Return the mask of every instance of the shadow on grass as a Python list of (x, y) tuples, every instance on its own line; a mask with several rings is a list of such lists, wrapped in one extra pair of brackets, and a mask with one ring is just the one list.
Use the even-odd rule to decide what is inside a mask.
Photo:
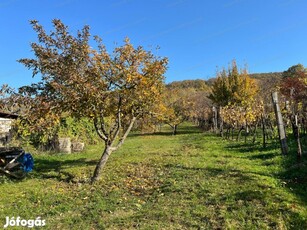
[(230, 143), (226, 148), (228, 151), (241, 153), (246, 154), (246, 158), (252, 160), (263, 160), (263, 164), (269, 167), (272, 165), (281, 164), (281, 168), (282, 168), (280, 172), (276, 172), (275, 177), (285, 182), (285, 187), (288, 188), (288, 191), (296, 196), (307, 206), (307, 154), (303, 155), (301, 162), (298, 162), (297, 157), (296, 149), (297, 149), (295, 142), (289, 137), (288, 141), (290, 152), (285, 156), (281, 156), (279, 143), (277, 141), (273, 141), (268, 144), (267, 148), (262, 148), (262, 146), (258, 144), (253, 145), (249, 143), (248, 144), (242, 143)]
[(275, 152), (273, 153), (267, 153), (259, 154), (247, 157), (252, 160), (255, 159), (255, 160), (260, 159), (267, 160), (272, 159), (280, 155), (280, 153)]
[(307, 191), (307, 156), (303, 154), (302, 161), (298, 162), (295, 151), (291, 151), (288, 156), (283, 156), (283, 162), (282, 160), (283, 167), (283, 171), (278, 174), (279, 179), (283, 180), (285, 183), (285, 185), (291, 193), (295, 194), (306, 205), (307, 205), (307, 195), (306, 197)]
[[(242, 201), (246, 204), (244, 205), (249, 205), (249, 203), (254, 202), (260, 204), (265, 207), (268, 203), (274, 202), (278, 202), (282, 201), (275, 200), (276, 198), (277, 197), (272, 197), (272, 194), (267, 192), (251, 190), (247, 190), (239, 192), (238, 192), (234, 194), (234, 197), (237, 202)], [(286, 226), (290, 229), (307, 229), (307, 223), (305, 220), (305, 218), (298, 213), (291, 210), (291, 209), (284, 207), (280, 207), (280, 210), (284, 209), (283, 211), (285, 219), (289, 219), (286, 222)], [(269, 224), (272, 229), (279, 229), (280, 224), (278, 220), (274, 220)], [(259, 210), (255, 209), (254, 211), (255, 213)]]
[(83, 182), (78, 179), (76, 175), (67, 171), (67, 169), (76, 167), (80, 167), (93, 166), (97, 164), (96, 160), (89, 161), (85, 158), (82, 158), (74, 160), (65, 160), (47, 159), (35, 158), (34, 167), (33, 171), (31, 172), (22, 179), (18, 179), (4, 174), (0, 174), (0, 184), (5, 181), (13, 181), (16, 183), (22, 182), (25, 178), (50, 179), (55, 179), (62, 182)]
[(265, 196), (261, 191), (247, 190), (245, 191), (237, 192), (235, 195), (235, 199), (237, 200), (241, 200), (248, 201), (259, 200), (262, 204), (265, 200)]
[(188, 175), (189, 171), (191, 172), (195, 171), (199, 173), (200, 172), (205, 173), (203, 174), (207, 176), (205, 177), (210, 177), (214, 178), (220, 176), (224, 177), (225, 179), (230, 178), (235, 178), (241, 182), (246, 181), (255, 180), (249, 176), (244, 174), (245, 173), (241, 171), (236, 169), (224, 169), (212, 167), (189, 167), (179, 164), (169, 164), (165, 165), (165, 167), (172, 170), (172, 171), (181, 170), (179, 171), (183, 173)]
[[(172, 177), (182, 178), (182, 174), (192, 179), (193, 174), (197, 172), (198, 178), (202, 173), (204, 179), (211, 177), (214, 185), (218, 180), (221, 186), (228, 184), (223, 191), (223, 194), (217, 193), (211, 188), (197, 181), (193, 181), (183, 188), (173, 183), (166, 184), (160, 189), (165, 193), (179, 193), (182, 197), (184, 193), (187, 197), (190, 192), (194, 193), (196, 197), (201, 198), (208, 197), (204, 202), (208, 205), (214, 206), (218, 209), (219, 206), (226, 206), (228, 210), (235, 209), (241, 209), (254, 215), (265, 215), (265, 213), (270, 212), (270, 208), (267, 208), (268, 204), (278, 204), (284, 200), (282, 197), (277, 196), (269, 188), (273, 188), (264, 182), (253, 176), (255, 174), (263, 175), (260, 173), (254, 172), (251, 174), (235, 169), (223, 169), (216, 167), (190, 167), (178, 164), (168, 164), (165, 166), (169, 169), (171, 174), (176, 174)], [(284, 213), (286, 221), (287, 227), (292, 227), (288, 229), (307, 229), (307, 224), (303, 216), (292, 210), (288, 207), (280, 205), (279, 210)], [(277, 229), (280, 223), (278, 219), (271, 219), (269, 224), (272, 229)], [(238, 187), (234, 189), (234, 185), (238, 185)], [(301, 194), (306, 196), (306, 192)], [(229, 202), (234, 199), (233, 203)]]
[[(278, 147), (275, 142), (270, 143), (269, 142), (265, 148), (261, 145), (258, 143), (244, 143), (241, 142), (237, 143), (230, 143), (226, 148), (227, 150), (235, 152), (244, 153), (248, 153), (256, 151), (261, 152), (265, 152), (269, 151), (274, 150)], [(267, 154), (265, 153), (264, 153), (263, 156)]]
[(202, 131), (199, 127), (195, 126), (184, 126), (180, 127), (179, 125), (178, 133), (176, 134), (197, 134), (202, 133)]
[(34, 171), (32, 177), (36, 178), (45, 179), (56, 179), (60, 181), (69, 182), (74, 182), (76, 175), (72, 174), (64, 170), (70, 168), (77, 167), (92, 166), (97, 164), (97, 161), (91, 160), (93, 161), (89, 161), (85, 158), (83, 158), (72, 160), (67, 160), (47, 159), (43, 159), (37, 158), (39, 159), (35, 159), (35, 166)]

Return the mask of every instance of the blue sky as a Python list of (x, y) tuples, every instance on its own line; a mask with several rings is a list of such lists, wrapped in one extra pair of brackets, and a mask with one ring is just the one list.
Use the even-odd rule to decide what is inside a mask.
[(91, 28), (91, 34), (101, 36), (108, 50), (112, 50), (116, 45), (120, 45), (125, 37), (129, 37), (133, 45), (141, 45), (149, 50), (159, 46), (159, 50), (154, 52), (160, 56), (165, 56), (169, 58), (169, 68), (166, 74), (166, 82), (188, 79), (206, 79), (215, 76), (217, 68), (227, 67), (232, 59), (236, 59), (239, 66), (243, 67), (247, 64), (250, 73), (283, 71), (295, 64), (300, 63), (307, 65), (307, 12), (307, 0), (159, 0), (86, 0), (0, 0), (0, 23), (1, 32), (0, 41), (1, 47), (0, 64), (0, 84), (6, 83), (14, 87), (18, 87), (39, 80), (32, 77), (32, 73), (15, 60), (32, 56), (30, 42), (36, 41), (36, 35), (29, 25), (29, 20), (36, 19), (44, 26), (47, 31), (51, 31), (51, 20), (55, 18), (61, 19), (70, 29), (73, 34), (87, 23)]

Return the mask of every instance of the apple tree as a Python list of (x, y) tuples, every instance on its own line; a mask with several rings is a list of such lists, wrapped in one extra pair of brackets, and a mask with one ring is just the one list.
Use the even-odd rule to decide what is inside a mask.
[[(100, 178), (102, 170), (112, 152), (116, 151), (124, 142), (138, 117), (150, 111), (160, 98), (164, 80), (164, 74), (167, 68), (168, 60), (154, 55), (151, 51), (146, 51), (142, 46), (134, 47), (127, 38), (123, 45), (116, 48), (109, 54), (100, 37), (96, 36), (92, 39), (89, 26), (85, 26), (74, 37), (67, 27), (59, 19), (52, 20), (54, 29), (49, 34), (35, 19), (30, 22), (39, 40), (30, 44), (34, 54), (34, 58), (25, 58), (18, 61), (33, 71), (33, 76), (38, 75), (40, 78), (40, 82), (20, 88), (20, 93), (25, 97), (25, 101), (34, 101), (33, 106), (26, 115), (28, 118), (33, 117), (45, 119), (45, 114), (56, 123), (60, 115), (65, 113), (70, 116), (79, 118), (83, 117), (91, 119), (99, 136), (105, 145), (90, 182), (95, 182)], [(96, 48), (92, 48), (93, 39), (97, 43)]]

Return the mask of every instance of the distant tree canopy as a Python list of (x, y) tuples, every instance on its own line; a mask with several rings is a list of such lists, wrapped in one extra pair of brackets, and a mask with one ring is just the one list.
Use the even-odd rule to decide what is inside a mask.
[(303, 73), (307, 73), (307, 71), (305, 67), (301, 64), (296, 64), (298, 65), (294, 65), (288, 68), (288, 70), (284, 71), (282, 74), (283, 78), (294, 77), (294, 78)]
[(281, 93), (291, 100), (295, 100), (297, 102), (304, 101), (302, 100), (307, 100), (307, 69), (301, 64), (296, 64), (298, 65), (291, 66), (288, 70), (283, 72), (283, 78), (281, 84)]
[(252, 73), (248, 75), (252, 78), (263, 80), (274, 78), (272, 79), (278, 79), (282, 78), (282, 72), (271, 72), (267, 73)]
[(16, 113), (18, 110), (17, 102), (16, 101), (17, 99), (14, 94), (14, 89), (13, 89), (6, 84), (5, 84), (0, 87), (0, 112), (12, 113)]
[(199, 121), (207, 118), (207, 112), (209, 107), (210, 101), (207, 97), (210, 92), (210, 87), (207, 86), (204, 80), (198, 80), (191, 80), (177, 81), (167, 84), (164, 94), (163, 101), (163, 122), (164, 122), (171, 126), (173, 130), (173, 134), (176, 134), (178, 126), (184, 121), (189, 120)]
[(175, 81), (170, 83), (166, 85), (166, 88), (171, 89), (183, 89), (192, 88), (196, 90), (203, 91), (209, 91), (210, 89), (208, 85), (207, 85), (205, 80), (197, 79), (195, 80), (191, 80)]
[(265, 101), (271, 101), (271, 93), (278, 90), (282, 79), (282, 73), (280, 72), (275, 72), (271, 73), (266, 73), (250, 74), (250, 77), (255, 79), (256, 80), (259, 87), (259, 97), (260, 97)]
[(216, 105), (220, 106), (224, 106), (232, 104), (240, 105), (247, 104), (252, 100), (257, 93), (258, 87), (255, 80), (249, 77), (246, 68), (239, 72), (237, 65), (234, 60), (231, 67), (226, 71), (225, 69), (219, 72), (216, 80), (213, 84), (212, 88), (212, 92), (209, 97)]
[(164, 112), (164, 122), (172, 127), (173, 131), (173, 134), (176, 135), (178, 125), (185, 121), (189, 118), (190, 113), (192, 112), (191, 107), (191, 106), (194, 102), (192, 101), (190, 95), (195, 91), (191, 88), (184, 88), (186, 89), (181, 88), (177, 88), (173, 89), (169, 88), (164, 93), (164, 95), (163, 100), (165, 109)]
[(34, 126), (37, 121), (47, 121), (51, 127), (58, 122), (61, 115), (65, 113), (78, 118), (85, 117), (91, 119), (99, 136), (105, 142), (105, 148), (92, 177), (92, 183), (98, 179), (103, 168), (111, 153), (119, 148), (123, 143), (131, 129), (137, 117), (150, 112), (153, 106), (160, 100), (163, 87), (164, 75), (168, 62), (167, 58), (156, 57), (149, 51), (144, 50), (143, 47), (134, 47), (127, 38), (123, 45), (114, 49), (113, 53), (109, 53), (99, 37), (93, 37), (97, 44), (97, 50), (89, 45), (91, 38), (89, 26), (86, 26), (74, 36), (70, 34), (68, 27), (57, 19), (53, 21), (54, 30), (49, 35), (38, 22), (33, 20), (31, 24), (38, 37), (38, 42), (31, 43), (35, 58), (25, 58), (18, 61), (33, 71), (33, 75), (41, 75), (41, 82), (28, 86), (22, 87), (20, 92), (26, 102), (31, 105), (25, 119)]
[[(268, 73), (253, 73), (249, 74), (249, 77), (254, 78), (258, 83), (260, 89), (261, 91), (263, 87), (266, 88), (274, 88), (279, 85), (280, 82), (282, 78), (282, 72), (270, 72)], [(207, 80), (206, 79), (206, 84), (211, 87), (212, 87), (214, 83), (216, 80), (216, 78), (211, 78)], [(266, 91), (267, 91), (267, 89), (263, 90)], [(265, 87), (266, 86), (268, 87)]]

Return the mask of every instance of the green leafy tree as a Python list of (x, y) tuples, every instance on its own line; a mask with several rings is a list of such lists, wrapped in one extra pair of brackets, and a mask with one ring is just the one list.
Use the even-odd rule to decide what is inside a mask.
[(255, 80), (249, 77), (246, 69), (244, 69), (239, 73), (237, 65), (234, 60), (231, 67), (226, 71), (225, 69), (218, 73), (217, 79), (213, 84), (212, 88), (212, 92), (209, 97), (215, 104), (219, 106), (234, 105), (234, 104), (239, 105), (247, 104), (252, 101), (256, 94), (257, 94), (258, 88), (257, 84)]
[(228, 78), (227, 73), (225, 69), (223, 69), (220, 73), (219, 71), (216, 81), (213, 83), (212, 88), (212, 92), (209, 96), (209, 97), (216, 105), (220, 106), (224, 106), (228, 105), (231, 100), (231, 92), (229, 86)]
[(296, 77), (301, 73), (306, 73), (307, 71), (305, 67), (301, 64), (296, 64), (298, 65), (294, 65), (288, 68), (288, 70), (284, 71), (282, 74), (283, 78), (294, 77), (294, 78)]
[(228, 131), (230, 126), (233, 130), (235, 126), (240, 126), (240, 130), (245, 129), (248, 134), (248, 126), (250, 122), (255, 122), (257, 115), (255, 108), (255, 99), (258, 92), (258, 86), (255, 79), (250, 78), (245, 67), (242, 71), (239, 71), (237, 66), (236, 61), (233, 61), (231, 67), (229, 67), (227, 71), (223, 70), (219, 72), (216, 80), (212, 86), (212, 92), (209, 97), (215, 105), (219, 106), (219, 113), (220, 129), (223, 130), (223, 123), (228, 124)]

